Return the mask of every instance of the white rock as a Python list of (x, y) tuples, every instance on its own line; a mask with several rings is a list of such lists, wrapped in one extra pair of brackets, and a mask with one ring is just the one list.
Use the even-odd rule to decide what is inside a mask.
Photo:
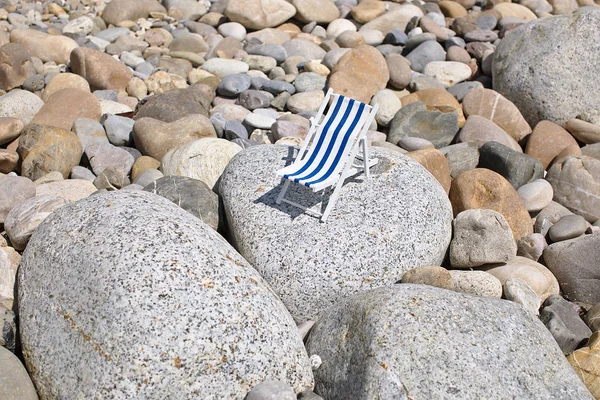
[(218, 28), (218, 32), (225, 37), (232, 37), (241, 41), (245, 39), (247, 32), (244, 26), (237, 22), (229, 22), (221, 24)]
[(256, 113), (252, 113), (245, 116), (244, 122), (255, 128), (261, 129), (265, 129), (269, 130), (276, 120), (268, 116), (262, 115)]
[(400, 99), (396, 95), (392, 90), (384, 89), (379, 91), (375, 94), (371, 100), (371, 105), (379, 104), (379, 109), (376, 115), (375, 119), (379, 125), (381, 125), (385, 127), (388, 126), (395, 115), (402, 106)]
[(552, 186), (549, 182), (544, 179), (537, 179), (520, 187), (517, 191), (527, 211), (532, 212), (539, 211), (548, 206), (552, 201), (554, 194)]
[(216, 58), (212, 58), (204, 63), (200, 68), (221, 78), (228, 75), (235, 74), (245, 73), (249, 70), (249, 66), (244, 62), (232, 59)]
[(356, 32), (357, 30), (356, 26), (350, 20), (346, 19), (336, 19), (329, 23), (327, 27), (327, 37), (336, 37), (343, 32), (347, 31), (351, 31)]
[(446, 87), (450, 87), (471, 77), (472, 71), (469, 66), (461, 62), (447, 61), (433, 61), (426, 64), (423, 71), (424, 75), (430, 76), (438, 80)]

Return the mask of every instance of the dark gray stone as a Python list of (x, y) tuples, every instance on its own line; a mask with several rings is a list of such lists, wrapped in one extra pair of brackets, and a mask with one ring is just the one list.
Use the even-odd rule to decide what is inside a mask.
[(257, 90), (246, 90), (241, 93), (237, 101), (241, 106), (251, 111), (258, 108), (264, 108), (269, 106), (271, 99), (268, 92)]
[(245, 126), (241, 123), (235, 120), (230, 120), (226, 122), (223, 131), (223, 137), (229, 140), (238, 139), (236, 138), (248, 139), (248, 131)]
[(242, 92), (250, 88), (252, 79), (249, 75), (245, 74), (231, 74), (223, 77), (217, 88), (217, 93), (223, 96), (232, 97), (236, 97)]
[(417, 47), (409, 53), (406, 57), (411, 63), (411, 70), (422, 73), (426, 64), (433, 61), (445, 61), (446, 53), (441, 45), (434, 40), (428, 40)]
[(248, 45), (245, 50), (248, 54), (255, 55), (259, 55), (271, 57), (275, 59), (278, 64), (284, 62), (288, 56), (286, 51), (284, 47), (280, 45), (268, 44), (260, 44), (258, 45)]
[(562, 293), (568, 300), (593, 305), (600, 302), (600, 235), (586, 235), (576, 238), (551, 244), (544, 250), (543, 257), (546, 265), (558, 280)]
[(262, 88), (263, 84), (264, 84), (269, 81), (269, 79), (265, 77), (257, 76), (253, 77), (252, 76), (251, 87), (252, 89), (259, 90)]
[(580, 215), (573, 214), (564, 216), (552, 226), (550, 228), (548, 232), (550, 238), (553, 242), (557, 242), (575, 238), (584, 234), (587, 228), (586, 220)]
[(408, 38), (405, 32), (399, 29), (393, 29), (393, 30), (387, 33), (384, 38), (383, 44), (388, 44), (396, 46), (403, 46), (407, 43)]
[(293, 95), (296, 91), (295, 88), (292, 84), (282, 81), (270, 80), (264, 83), (260, 89), (268, 92), (274, 95), (278, 95), (280, 93), (285, 91)]
[(218, 195), (213, 192), (205, 183), (199, 180), (182, 176), (166, 176), (157, 180), (146, 186), (143, 190), (149, 192), (159, 195), (168, 199), (204, 222), (216, 230), (219, 228), (219, 202)]
[(436, 35), (433, 33), (425, 32), (427, 33), (422, 33), (414, 35), (409, 38), (406, 43), (405, 50), (407, 52), (411, 51), (427, 41), (436, 41)]
[(526, 154), (518, 152), (497, 142), (489, 141), (479, 148), (480, 155), (478, 168), (486, 168), (498, 173), (508, 180), (513, 187), (517, 189), (525, 184), (544, 177), (544, 169), (540, 161)]
[(391, 121), (387, 141), (397, 145), (400, 137), (416, 137), (428, 140), (437, 148), (443, 147), (449, 145), (458, 131), (458, 114), (456, 110), (449, 107), (444, 112), (437, 110), (428, 110), (424, 103), (420, 102), (414, 102), (403, 107), (399, 110)]
[[(320, 355), (323, 364), (315, 371), (315, 391), (327, 399), (369, 400), (374, 399), (466, 399), (499, 398), (532, 399), (542, 398), (589, 399), (593, 398), (565, 358), (551, 335), (540, 321), (530, 315), (521, 305), (504, 300), (484, 298), (423, 285), (399, 284), (368, 291), (340, 301), (321, 316), (313, 328), (306, 345), (309, 355)], [(477, 364), (477, 373), (472, 372)]]
[(468, 82), (463, 82), (453, 85), (446, 90), (455, 97), (461, 103), (464, 98), (470, 91), (484, 87), (482, 83), (477, 81), (472, 81)]
[(27, 90), (31, 92), (34, 92), (42, 90), (45, 86), (45, 84), (44, 75), (38, 74), (36, 74), (31, 76), (26, 79), (25, 80), (22, 85), (23, 89)]
[(467, 170), (476, 168), (479, 161), (479, 152), (476, 144), (470, 143), (460, 143), (438, 149), (445, 155), (450, 170), (450, 174), (453, 179), (457, 177), (461, 173)]
[(175, 89), (168, 92), (147, 97), (139, 102), (136, 108), (135, 119), (145, 117), (149, 117), (160, 120), (164, 122), (172, 122), (191, 114), (200, 114), (209, 117), (208, 111), (211, 106), (212, 98), (207, 95), (203, 87), (199, 85), (193, 85), (184, 89)]
[(571, 303), (564, 299), (559, 295), (552, 295), (546, 299), (540, 313), (540, 319), (551, 333), (565, 355), (569, 354), (586, 343), (592, 333), (590, 329), (580, 317), (576, 305)]

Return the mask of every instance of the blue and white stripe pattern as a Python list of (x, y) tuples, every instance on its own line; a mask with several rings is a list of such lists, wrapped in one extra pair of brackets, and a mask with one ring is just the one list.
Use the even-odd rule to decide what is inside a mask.
[(321, 186), (319, 184), (337, 177), (341, 172), (344, 162), (352, 148), (359, 132), (364, 124), (364, 119), (369, 115), (370, 107), (356, 100), (339, 95), (335, 95), (329, 112), (320, 127), (311, 148), (301, 162), (295, 165), (294, 170), (283, 175), (285, 178), (308, 187)]

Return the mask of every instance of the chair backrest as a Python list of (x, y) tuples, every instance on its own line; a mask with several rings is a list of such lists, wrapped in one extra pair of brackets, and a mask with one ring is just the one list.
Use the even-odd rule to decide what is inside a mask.
[(334, 95), (334, 99), (325, 118), (321, 124), (313, 140), (312, 145), (303, 159), (303, 167), (296, 172), (289, 175), (290, 179), (308, 186), (323, 181), (335, 174), (339, 173), (344, 166), (344, 161), (357, 143), (358, 136), (371, 111), (371, 107), (356, 100), (339, 95)]

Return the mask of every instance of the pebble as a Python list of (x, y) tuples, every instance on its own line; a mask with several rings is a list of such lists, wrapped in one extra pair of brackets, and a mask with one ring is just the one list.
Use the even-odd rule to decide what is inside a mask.
[(518, 188), (517, 192), (527, 211), (532, 212), (539, 211), (548, 206), (552, 200), (553, 196), (553, 190), (551, 185), (545, 179), (537, 179)]
[(409, 283), (427, 285), (450, 290), (454, 290), (455, 286), (451, 272), (440, 266), (424, 266), (411, 269), (404, 273), (400, 282), (403, 283)]
[(521, 304), (527, 311), (536, 316), (539, 314), (539, 310), (541, 303), (540, 298), (528, 283), (516, 277), (510, 277), (504, 284), (503, 289), (504, 295), (506, 299)]
[(295, 113), (299, 113), (309, 111), (317, 111), (322, 103), (324, 98), (324, 93), (319, 90), (317, 91), (312, 91), (300, 93), (295, 94), (290, 97), (287, 102), (287, 106), (289, 110)]
[(268, 130), (272, 128), (270, 127), (276, 122), (273, 118), (255, 113), (250, 113), (245, 117), (244, 122), (253, 128), (264, 129)]
[(469, 294), (474, 296), (494, 298), (501, 298), (503, 290), (502, 285), (498, 279), (489, 273), (482, 271), (470, 271), (450, 270), (449, 273), (452, 279), (455, 291)]
[(497, 142), (489, 141), (484, 144), (479, 150), (480, 154), (479, 168), (486, 168), (501, 174), (516, 190), (524, 185), (544, 177), (544, 170), (540, 162), (534, 158), (521, 152), (515, 151)]
[(553, 242), (557, 242), (575, 238), (584, 234), (587, 228), (586, 222), (584, 218), (578, 215), (565, 215), (558, 221), (551, 226), (548, 232), (550, 238)]
[(111, 144), (118, 146), (128, 146), (132, 141), (131, 133), (135, 122), (133, 119), (110, 114), (109, 114), (104, 123), (104, 127), (106, 131), (106, 136)]
[(547, 246), (545, 235), (537, 232), (528, 235), (523, 237), (517, 241), (517, 255), (523, 257), (528, 258), (534, 261), (538, 261)]
[(464, 63), (452, 61), (433, 61), (426, 64), (423, 70), (424, 74), (432, 77), (440, 81), (445, 87), (449, 87), (461, 82), (471, 77), (472, 73), (471, 69)]
[(433, 40), (428, 40), (419, 45), (405, 57), (411, 62), (411, 68), (413, 71), (423, 73), (426, 65), (433, 61), (445, 61), (446, 57), (446, 53), (440, 44)]

